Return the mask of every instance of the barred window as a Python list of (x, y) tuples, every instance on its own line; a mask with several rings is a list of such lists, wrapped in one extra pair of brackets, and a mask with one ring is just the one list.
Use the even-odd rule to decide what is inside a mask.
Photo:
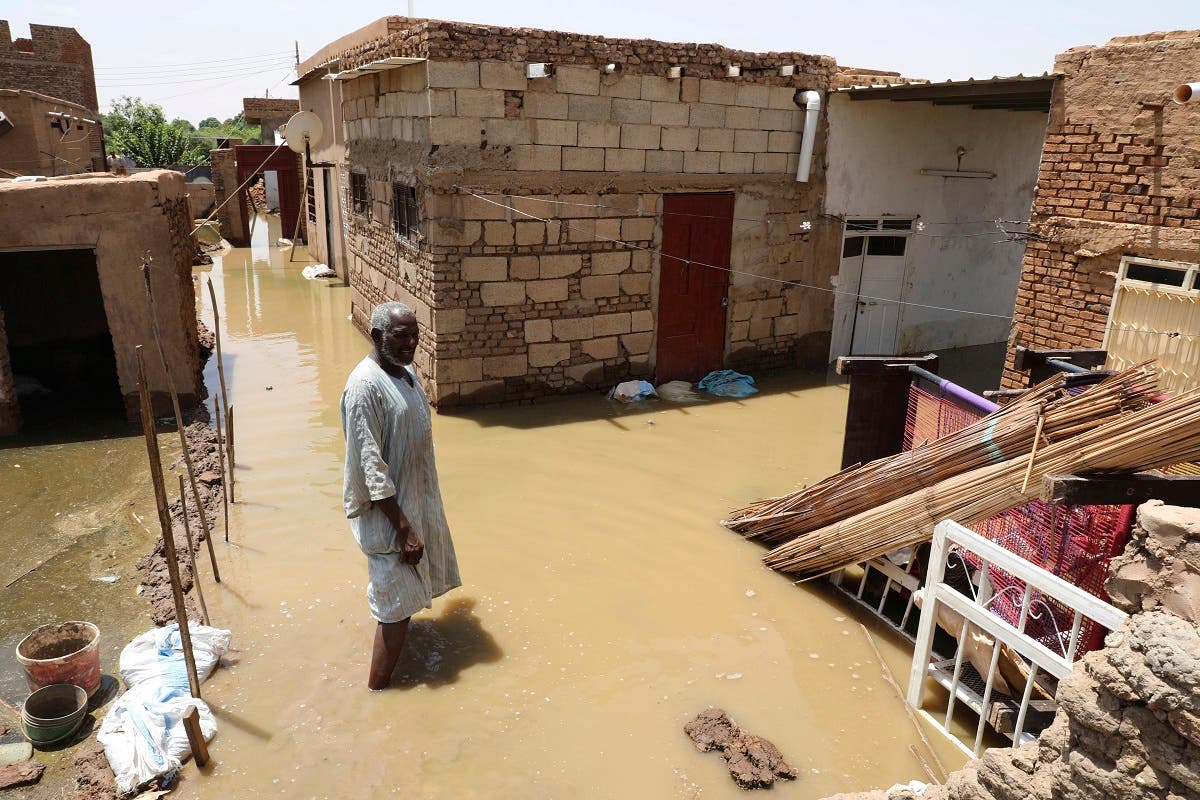
[(353, 213), (364, 216), (369, 214), (370, 203), (367, 182), (367, 177), (364, 173), (350, 172), (350, 194), (351, 206)]
[(416, 242), (418, 235), (418, 216), (416, 194), (415, 188), (403, 184), (393, 183), (393, 225), (396, 238)]

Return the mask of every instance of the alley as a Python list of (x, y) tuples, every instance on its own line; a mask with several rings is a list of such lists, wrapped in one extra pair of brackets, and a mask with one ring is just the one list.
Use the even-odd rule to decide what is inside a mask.
[[(435, 439), (447, 508), (466, 583), (418, 617), (392, 689), (373, 696), (364, 687), (372, 623), (365, 606), (365, 568), (340, 513), (342, 439), (337, 401), (346, 375), (368, 346), (345, 318), (347, 288), (301, 278), (286, 249), (265, 247), (278, 233), (259, 225), (254, 249), (234, 249), (210, 268), (222, 308), (231, 399), (238, 416), (237, 502), (231, 513), (231, 545), (221, 548), (223, 584), (207, 591), (214, 623), (233, 630), (235, 651), (204, 689), (221, 725), (219, 755), (201, 782), (185, 773), (185, 795), (338, 796), (350, 780), (361, 796), (456, 797), (698, 797), (739, 796), (719, 760), (696, 753), (680, 728), (708, 705), (722, 706), (749, 729), (772, 738), (801, 770), (801, 780), (776, 788), (786, 797), (814, 797), (906, 779), (921, 768), (906, 749), (915, 736), (899, 701), (883, 681), (852, 611), (759, 566), (756, 546), (728, 535), (714, 524), (739, 498), (783, 491), (836, 469), (846, 390), (810, 376), (776, 376), (755, 399), (688, 406), (657, 404), (642, 413), (624, 413), (599, 395), (435, 417)], [(908, 656), (885, 644), (896, 671)], [(786, 417), (808, 424), (778, 425)]]

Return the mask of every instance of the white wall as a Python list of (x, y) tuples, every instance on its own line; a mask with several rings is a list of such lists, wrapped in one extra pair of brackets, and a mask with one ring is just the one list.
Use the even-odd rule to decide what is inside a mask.
[[(1008, 315), (1013, 311), (1024, 249), (1023, 243), (994, 243), (1004, 237), (990, 224), (945, 225), (936, 223), (997, 219), (1028, 220), (1047, 123), (1045, 112), (972, 109), (968, 106), (936, 106), (929, 102), (853, 101), (844, 93), (833, 93), (829, 103), (828, 182), (826, 212), (847, 217), (916, 216), (927, 223), (924, 233), (911, 236), (907, 252), (904, 301)], [(910, 353), (1004, 341), (1009, 334), (1010, 320), (902, 306), (896, 352)], [(849, 331), (836, 328), (851, 321), (854, 299), (838, 295), (832, 359), (848, 352)], [(958, 146), (967, 148), (960, 169), (996, 172), (994, 180), (921, 176), (921, 168), (956, 169)], [(855, 286), (848, 276), (840, 276), (841, 287)]]

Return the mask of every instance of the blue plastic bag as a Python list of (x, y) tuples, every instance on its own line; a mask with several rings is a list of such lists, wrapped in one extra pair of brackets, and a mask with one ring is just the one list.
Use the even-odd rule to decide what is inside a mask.
[(705, 376), (697, 385), (697, 387), (714, 395), (725, 397), (741, 398), (750, 396), (758, 391), (751, 376), (745, 375), (732, 370), (716, 370)]

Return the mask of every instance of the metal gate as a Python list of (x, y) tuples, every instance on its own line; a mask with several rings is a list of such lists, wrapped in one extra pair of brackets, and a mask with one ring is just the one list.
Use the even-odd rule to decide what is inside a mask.
[(1124, 369), (1150, 359), (1158, 359), (1155, 368), (1160, 371), (1160, 385), (1165, 393), (1177, 394), (1200, 385), (1200, 266), (1130, 257), (1124, 257), (1120, 265), (1103, 346), (1108, 352), (1107, 366), (1112, 369)]

